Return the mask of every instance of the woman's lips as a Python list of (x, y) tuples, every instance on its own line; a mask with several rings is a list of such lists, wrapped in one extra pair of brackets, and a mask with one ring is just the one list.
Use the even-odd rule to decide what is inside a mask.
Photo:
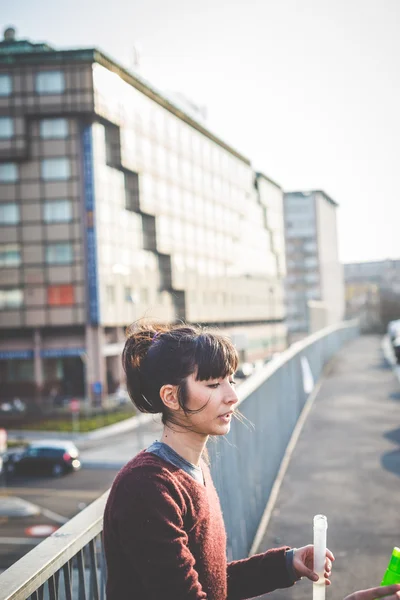
[(230, 422), (231, 418), (233, 413), (232, 412), (228, 412), (217, 417), (225, 422)]

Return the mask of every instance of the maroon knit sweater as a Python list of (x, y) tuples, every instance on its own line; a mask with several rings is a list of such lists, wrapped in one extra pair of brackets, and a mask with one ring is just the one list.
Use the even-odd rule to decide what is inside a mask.
[(107, 600), (238, 600), (252, 598), (277, 588), (288, 587), (292, 584), (285, 563), (285, 552), (289, 547), (270, 550), (266, 553), (226, 564), (226, 535), (219, 500), (207, 466), (202, 462), (205, 484), (201, 485), (187, 473), (153, 454), (143, 451), (127, 464), (116, 477), (107, 502), (104, 518), (104, 540), (108, 571)]

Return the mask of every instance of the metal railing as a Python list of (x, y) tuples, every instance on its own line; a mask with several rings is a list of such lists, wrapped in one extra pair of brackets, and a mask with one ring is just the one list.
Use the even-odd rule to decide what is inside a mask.
[(296, 343), (238, 387), (239, 409), (245, 419), (244, 423), (234, 419), (229, 435), (224, 438), (213, 438), (208, 445), (213, 480), (219, 495), (228, 537), (227, 547), (228, 559), (233, 560), (247, 556), (250, 550), (288, 444), (297, 421), (310, 393), (307, 375), (304, 371), (305, 358), (315, 383), (320, 378), (324, 366), (344, 343), (359, 335), (358, 321), (351, 321), (324, 329)]
[[(357, 322), (348, 322), (321, 331), (295, 344), (245, 382), (239, 387), (240, 411), (245, 418), (244, 423), (234, 421), (227, 438), (210, 440), (209, 449), (213, 478), (220, 497), (228, 538), (228, 560), (247, 556), (254, 539), (289, 440), (310, 392), (309, 383), (305, 384), (304, 362), (308, 363), (314, 382), (320, 378), (324, 366), (342, 345), (359, 334)], [(107, 492), (50, 536), (6, 571), (0, 575), (0, 600), (103, 600), (105, 596), (106, 569), (101, 535), (103, 523), (103, 513), (108, 494)]]
[(108, 492), (99, 498), (42, 542), (3, 573), (0, 577), (0, 600), (105, 600), (105, 590), (106, 570), (102, 540), (103, 514)]

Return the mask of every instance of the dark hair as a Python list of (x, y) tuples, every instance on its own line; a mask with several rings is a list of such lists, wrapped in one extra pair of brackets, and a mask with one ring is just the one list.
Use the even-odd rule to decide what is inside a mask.
[(187, 409), (186, 378), (196, 372), (196, 380), (223, 378), (236, 371), (238, 363), (237, 351), (230, 339), (218, 333), (190, 325), (175, 325), (167, 326), (149, 322), (150, 323), (136, 323), (127, 329), (127, 338), (122, 356), (123, 366), (126, 374), (128, 394), (139, 411), (147, 413), (161, 413), (163, 423), (173, 420), (160, 397), (160, 390), (163, 385), (169, 384), (178, 386), (178, 394), (179, 404), (186, 413), (192, 412)]

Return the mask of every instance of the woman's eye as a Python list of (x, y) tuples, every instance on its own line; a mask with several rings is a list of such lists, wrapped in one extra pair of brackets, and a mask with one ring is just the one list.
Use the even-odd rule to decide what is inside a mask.
[(220, 384), (218, 383), (214, 383), (216, 384), (210, 384), (206, 387), (212, 388), (210, 389), (215, 389), (219, 387)]
[(229, 382), (231, 385), (236, 385), (236, 381), (232, 380)]

